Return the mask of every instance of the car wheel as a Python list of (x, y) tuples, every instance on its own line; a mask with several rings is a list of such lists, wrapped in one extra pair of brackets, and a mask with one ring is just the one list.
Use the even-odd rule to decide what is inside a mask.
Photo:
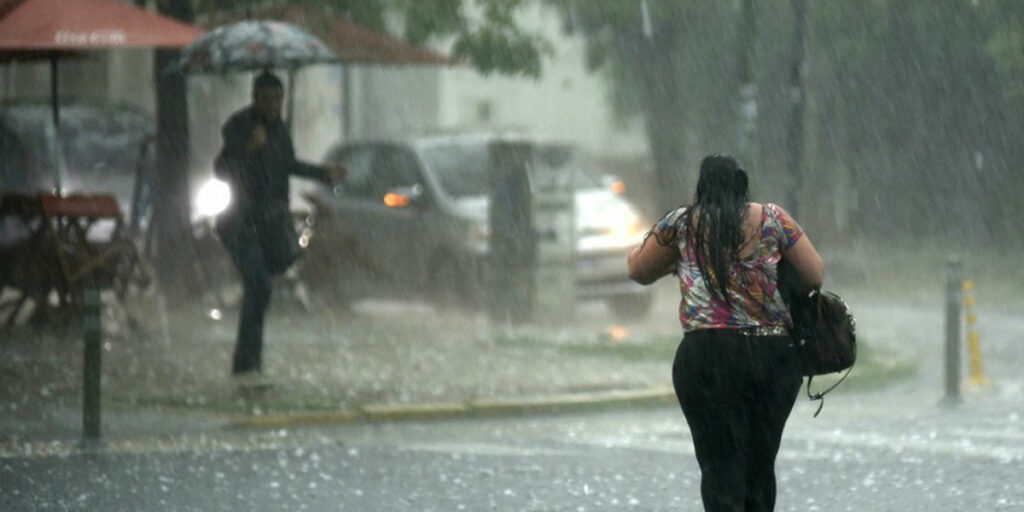
[(650, 293), (638, 293), (632, 294), (618, 295), (607, 299), (607, 303), (617, 319), (621, 321), (638, 320), (646, 317), (650, 310), (653, 302), (653, 295)]

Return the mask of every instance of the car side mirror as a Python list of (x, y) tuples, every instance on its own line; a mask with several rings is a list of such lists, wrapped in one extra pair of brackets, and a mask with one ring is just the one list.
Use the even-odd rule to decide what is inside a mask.
[(385, 206), (393, 208), (402, 208), (419, 205), (424, 195), (422, 185), (416, 184), (411, 186), (398, 187), (387, 190), (382, 199)]

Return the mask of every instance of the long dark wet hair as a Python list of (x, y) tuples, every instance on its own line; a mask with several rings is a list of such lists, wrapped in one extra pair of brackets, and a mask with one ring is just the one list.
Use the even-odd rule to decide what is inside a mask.
[(748, 209), (748, 176), (735, 159), (727, 155), (709, 155), (701, 161), (699, 177), (693, 203), (683, 214), (680, 223), (681, 234), (693, 247), (697, 265), (711, 295), (717, 295), (729, 303), (728, 289), (730, 282), (729, 264), (738, 260), (740, 251), (745, 242), (744, 225)]

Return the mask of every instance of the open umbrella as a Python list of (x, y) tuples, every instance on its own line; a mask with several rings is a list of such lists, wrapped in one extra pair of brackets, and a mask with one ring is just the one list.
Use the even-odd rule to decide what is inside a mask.
[[(141, 9), (112, 0), (0, 0), (0, 61), (49, 59), (51, 70), (51, 97), (54, 125), (59, 146), (59, 133), (58, 59), (78, 55), (90, 50), (120, 48), (177, 48), (188, 44), (203, 33), (202, 29)], [(58, 167), (55, 171), (56, 189), (60, 192), (63, 160), (58, 149)]]
[[(358, 25), (352, 22), (343, 14), (326, 5), (301, 2), (302, 3), (266, 4), (242, 11), (219, 11), (211, 15), (204, 24), (208, 26), (234, 22), (251, 17), (284, 21), (302, 27), (322, 40), (338, 57), (340, 64), (345, 65), (412, 66), (443, 66), (453, 64), (447, 56), (432, 49), (410, 44), (399, 38)], [(350, 133), (351, 125), (351, 73), (346, 69), (342, 76), (345, 82), (343, 89), (345, 95), (343, 115), (344, 133)]]
[(447, 56), (429, 48), (413, 45), (399, 38), (355, 24), (342, 14), (325, 5), (304, 2), (263, 5), (242, 11), (217, 11), (204, 23), (208, 26), (237, 22), (250, 17), (283, 21), (303, 28), (320, 39), (335, 53), (341, 64), (391, 65), (447, 65), (451, 63)]
[(293, 96), (295, 73), (302, 66), (327, 63), (336, 63), (340, 60), (322, 41), (297, 26), (284, 22), (268, 20), (247, 20), (217, 27), (182, 50), (179, 60), (171, 65), (168, 71), (187, 73), (223, 73), (278, 68), (284, 68), (289, 74), (289, 85), (287, 93), (287, 122), (291, 127), (294, 108)]
[(293, 69), (310, 64), (339, 62), (337, 56), (321, 41), (301, 28), (284, 22), (265, 20), (249, 20), (217, 27), (182, 50), (179, 60), (170, 69), (187, 73), (220, 73), (275, 68)]

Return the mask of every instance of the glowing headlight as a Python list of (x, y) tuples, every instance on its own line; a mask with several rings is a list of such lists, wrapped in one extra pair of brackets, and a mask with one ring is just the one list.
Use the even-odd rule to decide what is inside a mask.
[(633, 215), (630, 215), (617, 218), (611, 221), (607, 228), (607, 234), (617, 237), (629, 239), (642, 235), (643, 231), (639, 218)]
[(201, 216), (214, 217), (223, 212), (229, 206), (231, 199), (231, 193), (230, 188), (225, 182), (211, 177), (199, 190), (196, 200), (196, 205), (197, 211)]

